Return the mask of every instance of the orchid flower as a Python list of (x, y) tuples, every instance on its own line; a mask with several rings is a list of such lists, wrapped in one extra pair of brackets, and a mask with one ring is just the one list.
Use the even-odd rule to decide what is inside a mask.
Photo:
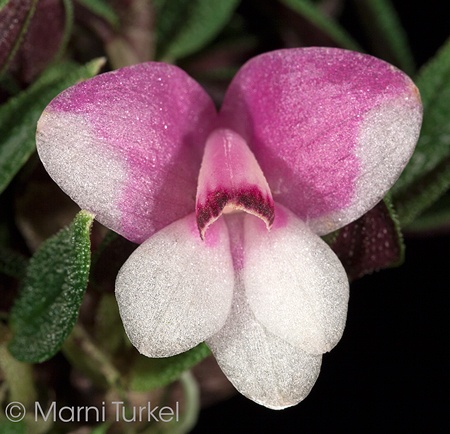
[(220, 113), (202, 87), (178, 67), (153, 61), (106, 73), (67, 89), (51, 102), (39, 120), (37, 136), (38, 152), (49, 174), (79, 206), (95, 214), (98, 221), (132, 241), (141, 244), (122, 267), (116, 280), (116, 296), (125, 329), (135, 348), (148, 357), (167, 357), (184, 352), (205, 340), (226, 376), (240, 392), (261, 405), (277, 409), (295, 405), (307, 396), (318, 376), (323, 353), (330, 351), (341, 338), (345, 326), (349, 293), (348, 278), (338, 258), (320, 237), (357, 219), (380, 201), (401, 173), (416, 146), (423, 112), (417, 88), (405, 74), (387, 63), (367, 55), (334, 48), (299, 48), (270, 52), (251, 59), (239, 71), (228, 88)]

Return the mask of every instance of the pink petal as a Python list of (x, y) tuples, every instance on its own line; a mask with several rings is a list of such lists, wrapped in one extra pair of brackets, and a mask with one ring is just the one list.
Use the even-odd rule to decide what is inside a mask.
[(148, 62), (101, 75), (72, 87), (62, 93), (51, 102), (42, 115), (38, 125), (37, 142), (39, 154), (48, 172), (60, 186), (79, 206), (96, 214), (100, 222), (134, 242), (142, 242), (153, 233), (194, 210), (197, 181), (204, 145), (217, 115), (212, 101), (203, 89), (183, 71), (175, 66), (161, 63)]
[(244, 210), (261, 218), (269, 229), (274, 219), (274, 205), (270, 190), (266, 180), (254, 156), (243, 139), (233, 131), (224, 129), (214, 130), (207, 141), (199, 175), (196, 209), (197, 221), (202, 239), (206, 230), (210, 224), (220, 217), (224, 208), (228, 205), (236, 209)]
[(367, 55), (334, 48), (301, 48), (275, 51), (254, 58), (241, 68), (229, 88), (221, 111), (221, 125), (235, 130), (248, 142), (262, 169), (272, 191), (274, 200), (290, 208), (318, 234), (328, 233), (354, 220), (373, 207), (384, 195), (400, 174), (412, 154), (420, 129), (422, 114), (420, 99), (417, 89), (406, 75), (391, 65)]
[(349, 294), (349, 284), (344, 268), (331, 248), (301, 220), (285, 208), (276, 204), (276, 219), (269, 233), (261, 222), (250, 215), (246, 215), (244, 221), (244, 261), (242, 276), (249, 305), (257, 320), (272, 333), (292, 345), (310, 354), (321, 354), (331, 350), (341, 338), (345, 327)]
[(218, 221), (211, 229), (205, 242), (200, 240), (194, 213), (168, 226), (151, 237), (137, 248), (120, 270), (116, 282), (116, 296), (125, 330), (134, 346), (143, 354), (150, 357), (168, 357), (188, 350), (208, 338), (223, 326), (230, 310), (233, 291), (234, 275), (227, 228), (223, 220)]

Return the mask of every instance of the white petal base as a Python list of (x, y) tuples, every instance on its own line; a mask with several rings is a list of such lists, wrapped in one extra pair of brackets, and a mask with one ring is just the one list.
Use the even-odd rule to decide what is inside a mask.
[(119, 272), (116, 282), (116, 295), (122, 320), (128, 336), (135, 347), (143, 354), (149, 357), (169, 357), (188, 350), (218, 331), (224, 324), (230, 310), (233, 290), (233, 268), (229, 245), (228, 229), (223, 221), (218, 222), (210, 229), (206, 243), (200, 240), (195, 215), (191, 214), (185, 218), (177, 221), (154, 235), (141, 245), (130, 257)]
[(297, 404), (308, 395), (319, 375), (322, 355), (311, 355), (295, 348), (271, 333), (256, 320), (248, 305), (238, 276), (237, 288), (231, 314), (222, 330), (206, 341), (223, 372), (240, 393), (259, 404), (272, 409), (283, 409)]
[(329, 246), (308, 228), (306, 224), (289, 211), (281, 206), (277, 205), (275, 223), (269, 233), (259, 220), (247, 215), (244, 222), (245, 246), (243, 280), (249, 304), (256, 317), (268, 330), (295, 347), (312, 354), (321, 354), (331, 350), (341, 338), (345, 326), (349, 293), (349, 286), (347, 276), (341, 263)]

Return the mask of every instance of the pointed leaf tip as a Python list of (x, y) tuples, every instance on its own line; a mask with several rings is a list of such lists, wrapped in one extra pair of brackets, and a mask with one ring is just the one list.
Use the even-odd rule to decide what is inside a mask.
[(27, 271), (26, 278), (19, 297), (16, 301), (11, 313), (11, 327), (14, 334), (9, 346), (10, 353), (19, 361), (38, 363), (47, 360), (57, 352), (75, 324), (88, 280), (90, 265), (90, 231), (93, 221), (94, 215), (89, 212), (81, 211), (77, 215), (71, 225), (43, 243), (30, 261)]

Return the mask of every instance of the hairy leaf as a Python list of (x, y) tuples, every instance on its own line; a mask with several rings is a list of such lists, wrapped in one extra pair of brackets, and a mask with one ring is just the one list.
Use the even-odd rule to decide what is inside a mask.
[(169, 358), (148, 358), (140, 355), (132, 369), (131, 385), (131, 389), (135, 391), (147, 391), (167, 385), (174, 381), (185, 371), (194, 366), (211, 353), (206, 344), (203, 343), (186, 352)]
[(448, 102), (450, 98), (450, 39), (441, 49), (435, 57), (422, 68), (416, 80), (417, 85), (420, 91), (424, 110), (424, 117), (421, 134), (415, 151), (409, 163), (396, 183), (391, 190), (392, 196), (402, 225), (409, 224), (425, 210), (441, 197), (450, 186), (450, 106)]
[(90, 265), (90, 242), (89, 235), (94, 216), (90, 212), (80, 211), (70, 226), (46, 241), (42, 245), (31, 259), (27, 271), (25, 282), (11, 312), (11, 328), (13, 332), (13, 337), (9, 345), (9, 349), (12, 355), (20, 361), (35, 362), (42, 362), (53, 356), (60, 348), (62, 344), (74, 326), (87, 284)]

